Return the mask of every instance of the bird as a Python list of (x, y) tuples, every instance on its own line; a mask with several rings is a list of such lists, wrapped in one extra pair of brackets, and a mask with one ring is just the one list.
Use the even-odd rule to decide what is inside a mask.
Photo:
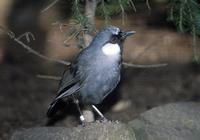
[(94, 110), (100, 116), (102, 120), (107, 120), (101, 112), (97, 108), (95, 105), (99, 104), (103, 101), (105, 97), (111, 93), (117, 86), (120, 80), (121, 74), (122, 60), (123, 44), (125, 40), (128, 36), (133, 35), (136, 31), (123, 31), (118, 27), (110, 25), (105, 27), (100, 31), (96, 35), (91, 42), (88, 47), (84, 48), (77, 56), (70, 66), (64, 73), (61, 80), (59, 85), (58, 94), (53, 100), (49, 106), (47, 113), (47, 117), (52, 117), (57, 111), (56, 107), (60, 102), (65, 101), (71, 99), (77, 106), (78, 110), (80, 114), (80, 119), (82, 123), (86, 120), (85, 119), (79, 105), (80, 102), (84, 104), (91, 105)]

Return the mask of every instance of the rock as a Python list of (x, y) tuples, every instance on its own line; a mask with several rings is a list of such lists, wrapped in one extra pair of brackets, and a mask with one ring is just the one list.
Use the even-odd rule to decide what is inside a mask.
[(199, 140), (200, 138), (200, 105), (199, 103), (185, 102), (181, 103), (174, 103), (154, 108), (142, 114), (141, 114), (139, 118), (130, 122), (129, 125), (133, 128), (137, 140)]
[(73, 128), (57, 127), (39, 127), (27, 129), (19, 131), (16, 131), (11, 138), (11, 140), (136, 140), (133, 132), (131, 128), (124, 124), (120, 123), (113, 122), (101, 123), (98, 122), (94, 123), (88, 124), (84, 127), (81, 126)]
[(97, 122), (88, 124), (84, 127), (81, 126), (72, 128), (58, 127), (42, 127), (26, 129), (20, 131), (16, 131), (12, 136), (11, 140), (200, 140), (200, 103), (184, 102), (182, 103), (174, 103), (154, 108), (142, 114), (136, 119), (132, 121), (127, 124), (112, 122), (101, 123)]

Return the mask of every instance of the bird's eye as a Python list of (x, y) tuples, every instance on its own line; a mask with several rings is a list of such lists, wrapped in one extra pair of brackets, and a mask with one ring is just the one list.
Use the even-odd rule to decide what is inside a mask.
[(117, 43), (118, 39), (117, 35), (113, 35), (110, 40), (110, 43), (115, 44)]

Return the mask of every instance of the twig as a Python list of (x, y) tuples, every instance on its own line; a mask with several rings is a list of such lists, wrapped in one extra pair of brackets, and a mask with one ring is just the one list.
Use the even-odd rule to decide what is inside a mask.
[(129, 0), (130, 3), (134, 11), (137, 12), (135, 5), (132, 0)]
[(108, 12), (106, 11), (105, 4), (105, 0), (102, 0), (101, 2), (102, 10), (105, 22), (106, 26), (108, 23), (110, 18)]
[(79, 35), (82, 30), (79, 30), (75, 32), (64, 41), (64, 44), (66, 44), (72, 39), (73, 39)]
[(167, 66), (169, 64), (163, 63), (164, 64), (159, 64), (145, 65), (133, 64), (131, 63), (123, 62), (124, 67), (125, 66), (139, 68), (154, 68)]
[(151, 10), (151, 7), (149, 3), (149, 0), (146, 0), (146, 4), (149, 10)]
[(48, 6), (41, 11), (41, 13), (44, 13), (45, 12), (56, 4), (59, 0), (54, 0), (53, 2), (48, 5)]
[(31, 53), (43, 59), (54, 62), (69, 66), (71, 63), (63, 60), (59, 60), (52, 58), (50, 58), (36, 51), (27, 45), (18, 38), (21, 36), (17, 37), (16, 36), (12, 31), (9, 31), (4, 28), (0, 26), (0, 29), (6, 33), (12, 40), (19, 44), (25, 49), (29, 51)]
[(121, 10), (122, 18), (122, 25), (125, 25), (125, 12), (124, 8), (122, 4), (122, 1), (120, 0), (118, 0)]
[(18, 37), (16, 38), (19, 40), (25, 36), (28, 43), (30, 43), (31, 39), (29, 38), (32, 38), (32, 40), (35, 40), (35, 36), (30, 32), (26, 32), (24, 33)]
[(60, 32), (64, 32), (63, 29), (64, 26), (68, 26), (68, 24), (62, 23), (58, 22), (60, 21), (55, 21), (57, 22), (52, 23), (52, 26), (57, 26), (58, 24), (60, 31)]
[(193, 51), (194, 59), (197, 63), (199, 61), (200, 55), (198, 54), (200, 54), (198, 50), (197, 41), (196, 37), (197, 39), (196, 32), (194, 25), (192, 30), (193, 40), (192, 44), (193, 48)]
[(46, 79), (57, 80), (57, 81), (61, 80), (61, 77), (59, 76), (45, 75), (41, 75), (39, 74), (35, 76), (38, 78)]
[(24, 48), (28, 50), (30, 52), (43, 59), (51, 61), (62, 64), (67, 65), (67, 66), (71, 64), (72, 63), (63, 60), (59, 60), (52, 58), (50, 58), (46, 56), (39, 53), (31, 48), (27, 45), (25, 44), (21, 41), (16, 38), (12, 38), (13, 40), (19, 44)]

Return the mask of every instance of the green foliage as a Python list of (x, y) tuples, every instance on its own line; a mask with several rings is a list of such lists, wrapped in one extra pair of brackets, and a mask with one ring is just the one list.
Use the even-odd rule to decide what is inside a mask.
[[(66, 47), (70, 46), (69, 42), (73, 39), (75, 39), (79, 42), (78, 47), (83, 48), (85, 47), (84, 38), (84, 34), (92, 34), (96, 31), (92, 24), (90, 22), (87, 16), (84, 15), (84, 12), (85, 0), (73, 0), (72, 3), (72, 13), (73, 13), (71, 22), (70, 24), (72, 25), (69, 30), (66, 34), (67, 39), (64, 42), (64, 43)], [(125, 10), (123, 9), (130, 9), (132, 5), (133, 10), (134, 9), (135, 9), (134, 5), (132, 1), (133, 0), (101, 0), (97, 2), (99, 3), (95, 12), (98, 14), (97, 15), (103, 16), (107, 24), (110, 19), (110, 17), (117, 14), (122, 13), (122, 20), (124, 21)]]
[(200, 55), (197, 42), (196, 40), (197, 36), (200, 36), (200, 5), (198, 2), (198, 0), (170, 0), (170, 11), (169, 20), (173, 21), (177, 27), (178, 30), (182, 32), (190, 32), (193, 36), (193, 45), (194, 61), (198, 63), (200, 62)]
[(110, 0), (104, 1), (106, 0), (101, 0), (100, 4), (97, 7), (96, 14), (99, 16), (104, 17), (105, 21), (107, 22), (109, 21), (111, 16), (117, 15), (121, 13), (122, 15), (122, 19), (125, 13), (125, 11), (130, 10), (132, 8), (136, 11), (134, 4), (132, 0)]
[(85, 46), (84, 37), (85, 33), (92, 34), (95, 30), (95, 29), (91, 23), (89, 21), (88, 17), (83, 14), (84, 12), (84, 0), (73, 0), (72, 5), (72, 14), (73, 12), (71, 23), (70, 21), (70, 25), (71, 25), (69, 29), (65, 34), (66, 38), (67, 38), (64, 42), (65, 46), (68, 47), (70, 46), (70, 41), (74, 39), (77, 40), (78, 44), (77, 45), (78, 48), (83, 48), (87, 46)]
[(83, 16), (83, 11), (84, 9), (82, 4), (81, 6), (81, 2), (84, 2), (81, 0), (74, 0), (72, 4), (72, 10), (73, 16), (72, 16), (74, 20), (73, 22), (76, 24), (80, 24), (81, 26), (86, 27), (90, 24), (87, 17), (84, 15)]
[[(97, 6), (96, 11), (95, 11), (97, 16), (100, 16), (104, 18), (106, 23), (110, 20), (111, 16), (117, 15), (121, 13), (122, 15), (122, 20), (124, 20), (124, 16), (126, 11), (130, 10), (131, 8), (135, 11), (136, 11), (135, 4), (134, 6), (133, 0), (99, 0), (98, 3), (99, 3)], [(82, 13), (84, 13), (84, 9), (83, 7), (85, 3), (85, 0), (74, 0), (72, 3), (72, 8), (73, 18), (75, 23), (78, 24), (82, 25), (84, 27), (90, 27), (90, 22), (89, 22), (87, 17)]]
[[(194, 59), (200, 62), (200, 55), (197, 48), (198, 45), (196, 40), (199, 35), (200, 37), (200, 5), (198, 0), (168, 0), (170, 8), (169, 13), (169, 20), (175, 23), (175, 24), (177, 28), (180, 32), (187, 32), (192, 33), (193, 37)], [(122, 18), (122, 22), (124, 23), (126, 11), (130, 10), (132, 8), (135, 12), (136, 10), (135, 6), (133, 2), (137, 3), (140, 2), (146, 2), (148, 9), (151, 9), (149, 5), (149, 0), (98, 0), (98, 2), (96, 10), (96, 15), (99, 16), (103, 17), (105, 19), (105, 23), (107, 24), (111, 17), (117, 15), (121, 14)], [(76, 26), (73, 27), (73, 32), (74, 30), (76, 34), (72, 35), (72, 38), (76, 37), (80, 42), (83, 42), (83, 39), (84, 33), (90, 33), (95, 30), (88, 31), (92, 28), (91, 24), (88, 19), (84, 14), (84, 10), (85, 0), (75, 0), (71, 3), (73, 3), (72, 8), (73, 18), (73, 22)]]
[(200, 5), (199, 5), (197, 0), (170, 0), (170, 13), (169, 20), (173, 21), (176, 25), (179, 31), (184, 32), (191, 32), (191, 33), (196, 35), (200, 35)]

